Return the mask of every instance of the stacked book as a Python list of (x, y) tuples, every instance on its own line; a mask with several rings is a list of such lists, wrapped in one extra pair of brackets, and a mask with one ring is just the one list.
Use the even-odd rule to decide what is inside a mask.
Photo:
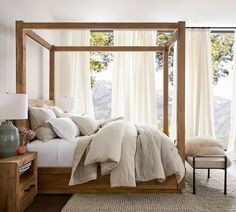
[(26, 164), (20, 167), (20, 174), (24, 173), (26, 171), (31, 167), (32, 163), (32, 161), (31, 161)]

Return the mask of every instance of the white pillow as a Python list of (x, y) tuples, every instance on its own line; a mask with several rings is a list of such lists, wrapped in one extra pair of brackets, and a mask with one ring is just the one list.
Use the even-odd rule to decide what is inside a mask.
[(84, 135), (91, 135), (98, 131), (100, 124), (98, 121), (93, 118), (86, 116), (71, 116), (70, 118), (74, 121), (80, 130), (81, 134)]
[(31, 128), (34, 130), (39, 127), (42, 126), (50, 119), (56, 118), (56, 115), (49, 109), (42, 107), (29, 107), (29, 115)]
[(73, 142), (76, 136), (79, 136), (80, 132), (79, 133), (79, 129), (75, 123), (69, 118), (58, 118), (56, 119), (51, 119), (48, 121), (52, 126), (55, 132), (59, 137), (67, 140)]
[(60, 116), (64, 113), (61, 108), (60, 108), (56, 106), (50, 106), (45, 104), (44, 107), (45, 108), (50, 109), (53, 113), (54, 111), (54, 115), (55, 114), (57, 118), (62, 117)]

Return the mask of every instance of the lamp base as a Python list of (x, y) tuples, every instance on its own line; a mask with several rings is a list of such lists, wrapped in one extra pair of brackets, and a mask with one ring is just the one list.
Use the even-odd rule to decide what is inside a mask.
[(3, 122), (0, 127), (0, 155), (3, 157), (9, 157), (15, 155), (16, 155), (16, 150), (19, 145), (19, 133), (17, 128), (13, 125), (11, 121), (5, 121), (7, 122)]

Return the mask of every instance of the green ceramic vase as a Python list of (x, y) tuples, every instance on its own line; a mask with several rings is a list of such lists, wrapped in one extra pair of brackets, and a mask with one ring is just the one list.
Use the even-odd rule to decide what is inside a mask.
[(18, 147), (20, 142), (18, 129), (9, 121), (5, 121), (7, 122), (3, 122), (0, 126), (0, 156), (5, 157), (16, 155), (16, 150)]

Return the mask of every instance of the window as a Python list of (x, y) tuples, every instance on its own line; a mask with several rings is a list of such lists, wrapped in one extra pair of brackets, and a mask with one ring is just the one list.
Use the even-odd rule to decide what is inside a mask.
[[(158, 125), (159, 129), (163, 129), (163, 53), (161, 52), (157, 52), (156, 55), (156, 69), (155, 76), (156, 84), (157, 104), (157, 113)], [(171, 111), (173, 100), (173, 71), (174, 49), (172, 48), (169, 52), (169, 118), (169, 124), (170, 126)], [(157, 32), (156, 41), (156, 45), (160, 46), (163, 45), (163, 46), (170, 40), (174, 33), (170, 32)]]
[(231, 111), (231, 106), (232, 84), (232, 78), (233, 58), (233, 51), (234, 33), (212, 33), (211, 38), (211, 42), (213, 77), (213, 90), (214, 112), (215, 123), (216, 135), (217, 139), (221, 141), (225, 148), (227, 148), (228, 141), (229, 137), (230, 121)]
[[(212, 33), (211, 37), (212, 55), (213, 79), (212, 78), (214, 101), (214, 113), (216, 133), (217, 138), (227, 147), (228, 138), (229, 136), (232, 87), (232, 83), (233, 49), (234, 36), (233, 33)], [(112, 77), (112, 73), (113, 57), (112, 53), (106, 52), (91, 52), (90, 55), (91, 83), (95, 116), (98, 119), (105, 119), (111, 117)], [(156, 73), (157, 101), (157, 108), (159, 124), (159, 127), (162, 128), (163, 113), (163, 62), (162, 53), (156, 53), (156, 62), (157, 66)], [(91, 46), (113, 46), (113, 31), (91, 31), (90, 42)], [(169, 84), (170, 82), (169, 91), (169, 122), (170, 124), (171, 108), (173, 100), (173, 65), (174, 56), (173, 47), (169, 54)], [(162, 32), (158, 32), (156, 38), (157, 46), (166, 43), (171, 37), (173, 33)]]
[[(94, 108), (95, 118), (100, 120), (110, 118), (111, 114), (111, 108), (112, 86), (112, 65), (113, 57), (112, 53), (106, 52), (90, 52), (90, 61), (91, 79), (92, 95)], [(113, 46), (113, 31), (100, 32), (102, 31), (91, 31), (90, 36), (90, 46)]]

